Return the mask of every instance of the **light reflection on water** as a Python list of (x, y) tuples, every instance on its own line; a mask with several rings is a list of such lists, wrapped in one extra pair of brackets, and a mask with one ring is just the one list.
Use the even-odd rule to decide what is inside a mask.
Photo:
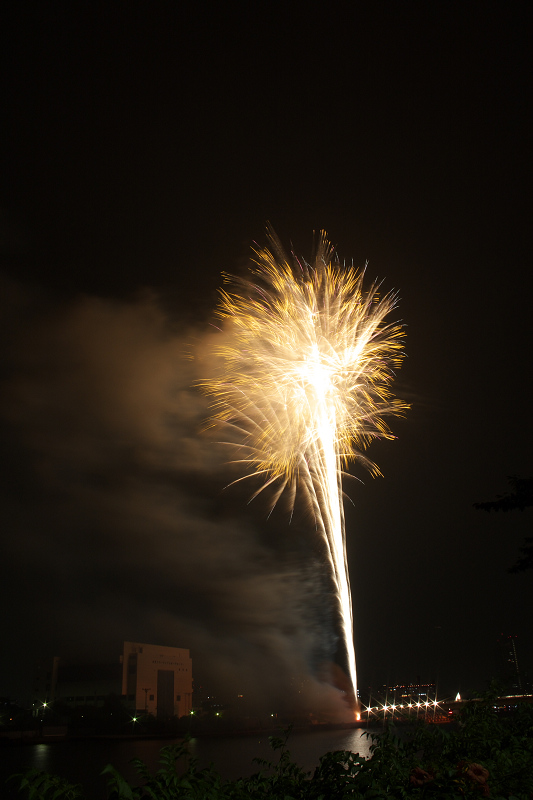
[[(267, 734), (261, 737), (211, 738), (195, 739), (190, 743), (191, 754), (198, 759), (201, 768), (212, 762), (225, 778), (230, 779), (247, 776), (259, 771), (260, 766), (253, 762), (253, 758), (261, 758), (275, 763), (279, 757), (271, 748)], [(365, 729), (350, 729), (352, 730), (316, 731), (291, 733), (286, 745), (293, 760), (305, 771), (312, 771), (318, 764), (321, 756), (331, 750), (347, 750), (358, 753), (366, 758), (370, 756), (369, 748), (372, 742), (365, 734)]]
[(32, 761), (32, 767), (44, 771), (49, 771), (48, 763), (49, 761), (50, 745), (41, 743), (33, 746), (34, 751)]
[[(63, 776), (73, 783), (81, 783), (89, 800), (104, 800), (107, 795), (105, 779), (99, 775), (106, 764), (111, 763), (127, 780), (136, 784), (140, 782), (131, 761), (134, 757), (142, 759), (151, 771), (157, 769), (161, 747), (173, 742), (162, 740), (86, 740), (6, 747), (0, 749), (0, 795), (3, 799), (20, 797), (13, 786), (12, 792), (3, 789), (6, 776), (34, 768)], [(268, 739), (269, 733), (260, 736), (208, 737), (192, 740), (190, 744), (191, 755), (198, 759), (198, 767), (203, 768), (212, 763), (224, 778), (229, 780), (249, 776), (262, 768), (253, 762), (254, 757), (276, 762), (279, 757), (272, 749)], [(366, 737), (363, 729), (291, 732), (287, 744), (292, 759), (306, 772), (312, 772), (323, 754), (334, 750), (350, 750), (368, 758), (371, 739)]]

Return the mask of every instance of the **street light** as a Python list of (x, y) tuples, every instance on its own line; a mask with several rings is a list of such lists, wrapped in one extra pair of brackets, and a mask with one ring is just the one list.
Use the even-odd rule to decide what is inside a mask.
[(141, 690), (145, 692), (145, 713), (148, 713), (147, 702), (147, 695), (150, 690), (150, 688), (144, 688)]

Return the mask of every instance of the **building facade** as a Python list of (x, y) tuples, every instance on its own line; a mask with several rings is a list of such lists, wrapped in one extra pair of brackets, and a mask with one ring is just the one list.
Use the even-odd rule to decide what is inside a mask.
[(62, 702), (71, 707), (87, 705), (99, 707), (103, 705), (107, 697), (111, 695), (120, 696), (121, 680), (121, 667), (119, 663), (66, 663), (54, 658), (54, 661), (59, 661), (56, 673), (57, 677), (53, 699)]
[(436, 696), (436, 687), (435, 683), (423, 683), (419, 682), (389, 685), (383, 685), (378, 693), (378, 695), (390, 702), (396, 703), (433, 701)]
[(186, 649), (132, 642), (124, 642), (122, 661), (122, 695), (124, 700), (139, 713), (147, 713), (162, 719), (189, 715), (192, 709), (192, 666), (190, 651)]

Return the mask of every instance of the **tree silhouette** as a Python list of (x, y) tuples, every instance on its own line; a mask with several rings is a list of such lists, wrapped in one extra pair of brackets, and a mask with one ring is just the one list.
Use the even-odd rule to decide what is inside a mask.
[[(501, 511), (505, 512), (517, 510), (524, 511), (524, 509), (533, 506), (533, 478), (520, 478), (516, 476), (509, 476), (508, 480), (513, 490), (503, 495), (499, 495), (497, 499), (493, 501), (474, 503), (474, 507), (478, 510), (493, 511)], [(522, 555), (514, 565), (509, 568), (509, 572), (514, 573), (521, 572), (529, 569), (533, 569), (533, 537), (525, 537), (524, 542), (524, 546), (519, 549)]]

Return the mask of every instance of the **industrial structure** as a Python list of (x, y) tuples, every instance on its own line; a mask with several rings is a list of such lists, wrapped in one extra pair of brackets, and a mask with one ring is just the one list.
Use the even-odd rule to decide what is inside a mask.
[(531, 691), (531, 685), (526, 674), (525, 675), (519, 667), (517, 652), (517, 636), (501, 634), (497, 642), (498, 673), (500, 679), (504, 684), (512, 693), (521, 694), (525, 691)]

